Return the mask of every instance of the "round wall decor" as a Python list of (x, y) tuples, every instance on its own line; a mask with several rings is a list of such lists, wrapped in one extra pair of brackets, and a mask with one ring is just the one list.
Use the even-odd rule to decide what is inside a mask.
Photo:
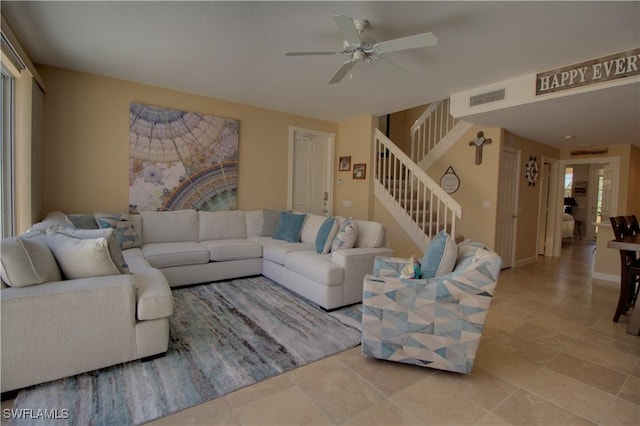
[(535, 181), (537, 180), (539, 172), (539, 167), (536, 161), (536, 157), (530, 157), (530, 158), (526, 165), (526, 172), (525, 177), (528, 183), (528, 186), (535, 186)]
[(452, 167), (450, 166), (443, 175), (440, 180), (440, 185), (443, 189), (443, 190), (449, 194), (456, 192), (460, 186), (460, 182), (458, 177)]

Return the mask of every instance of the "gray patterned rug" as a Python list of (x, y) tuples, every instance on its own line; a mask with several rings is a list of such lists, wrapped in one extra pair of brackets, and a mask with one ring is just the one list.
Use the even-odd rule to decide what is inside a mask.
[[(136, 361), (36, 386), (20, 392), (14, 404), (15, 409), (68, 409), (68, 419), (59, 420), (60, 424), (126, 425), (143, 423), (216, 398), (235, 390), (355, 346), (361, 342), (358, 326), (359, 305), (329, 313), (304, 300), (262, 276), (172, 290), (176, 308), (170, 320), (170, 340), (168, 353), (160, 358), (145, 362)], [(56, 423), (47, 419), (46, 425)], [(24, 424), (17, 420), (12, 424)]]

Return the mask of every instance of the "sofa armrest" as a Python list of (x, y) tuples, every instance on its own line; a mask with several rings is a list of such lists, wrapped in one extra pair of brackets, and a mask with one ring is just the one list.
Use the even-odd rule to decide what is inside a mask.
[(362, 298), (362, 281), (364, 277), (372, 271), (374, 262), (376, 256), (392, 256), (394, 251), (386, 246), (381, 248), (363, 248), (341, 249), (331, 253), (331, 262), (344, 268), (344, 276), (345, 300), (351, 303), (359, 302)]
[(128, 274), (53, 282), (22, 288), (7, 288), (0, 291), (2, 325), (1, 344), (2, 370), (2, 392), (115, 364), (125, 359), (133, 359), (136, 354), (135, 326), (136, 292), (134, 276)]
[(401, 272), (405, 265), (409, 262), (409, 258), (404, 258), (384, 256), (377, 256), (374, 261), (373, 274), (379, 276), (399, 277)]

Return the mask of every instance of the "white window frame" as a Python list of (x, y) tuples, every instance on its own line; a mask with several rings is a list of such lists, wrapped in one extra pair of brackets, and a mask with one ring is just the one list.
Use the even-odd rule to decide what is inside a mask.
[(2, 168), (0, 175), (0, 237), (4, 238), (15, 235), (16, 216), (15, 205), (15, 87), (15, 81), (9, 66), (3, 64), (1, 68), (2, 76), (1, 93), (0, 114), (2, 121), (0, 164)]

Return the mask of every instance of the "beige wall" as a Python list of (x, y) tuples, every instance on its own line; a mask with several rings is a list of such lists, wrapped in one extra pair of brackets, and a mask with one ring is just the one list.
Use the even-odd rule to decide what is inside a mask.
[[(116, 212), (128, 210), (129, 103), (133, 101), (159, 106), (209, 114), (240, 120), (238, 203), (238, 209), (281, 208), (286, 207), (288, 170), (287, 164), (289, 129), (290, 125), (332, 133), (338, 132), (337, 124), (171, 90), (47, 66), (39, 66), (38, 70), (48, 85), (48, 91), (44, 98), (44, 124), (42, 184), (43, 193), (41, 215), (53, 210), (61, 210), (68, 213), (101, 211)], [(358, 143), (350, 152), (356, 162), (369, 162), (368, 153), (359, 154), (362, 144)], [(265, 182), (269, 182), (269, 189), (265, 191)], [(344, 123), (347, 129), (351, 127), (350, 123)]]
[[(335, 157), (351, 156), (351, 171), (336, 171), (334, 186), (334, 215), (338, 215), (358, 219), (367, 220), (371, 218), (373, 208), (372, 203), (373, 199), (372, 192), (372, 159), (373, 133), (378, 121), (376, 116), (367, 115), (338, 123), (338, 133), (336, 142)], [(362, 164), (366, 164), (366, 180), (353, 179), (353, 170), (354, 164)], [(338, 184), (337, 179), (342, 179), (343, 184)], [(336, 170), (338, 170), (336, 159)]]
[(541, 170), (542, 164), (542, 157), (558, 159), (559, 155), (558, 150), (521, 137), (517, 136), (505, 131), (505, 145), (520, 150), (521, 154), (519, 185), (518, 226), (517, 230), (516, 251), (516, 262), (535, 259), (537, 255), (538, 221), (538, 215), (540, 207), (540, 179), (536, 182), (535, 186), (529, 184), (525, 177), (527, 162), (534, 156)]
[(407, 155), (411, 156), (411, 127), (424, 111), (428, 108), (429, 104), (425, 104), (406, 110), (400, 111), (390, 114), (389, 138)]
[[(462, 219), (458, 222), (456, 233), (460, 236), (477, 240), (493, 249), (495, 243), (496, 211), (498, 172), (502, 134), (501, 129), (472, 126), (459, 141), (454, 144), (444, 155), (426, 171), (437, 183), (451, 165), (459, 178), (461, 187), (451, 196), (462, 206)], [(493, 141), (483, 147), (483, 159), (480, 165), (475, 165), (475, 148), (469, 145), (469, 141), (474, 140), (479, 130), (484, 131), (485, 137)], [(489, 208), (483, 208), (483, 202), (489, 202)]]

